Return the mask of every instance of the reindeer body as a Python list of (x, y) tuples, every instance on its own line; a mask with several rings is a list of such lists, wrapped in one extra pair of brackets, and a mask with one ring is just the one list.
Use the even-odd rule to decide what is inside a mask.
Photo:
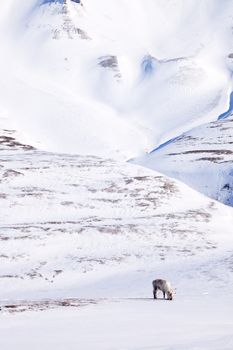
[(153, 293), (154, 299), (157, 299), (157, 291), (160, 290), (163, 292), (163, 298), (165, 299), (166, 294), (167, 295), (167, 299), (170, 300), (174, 299), (173, 298), (173, 293), (170, 282), (167, 281), (162, 279), (157, 279), (152, 282), (153, 288)]

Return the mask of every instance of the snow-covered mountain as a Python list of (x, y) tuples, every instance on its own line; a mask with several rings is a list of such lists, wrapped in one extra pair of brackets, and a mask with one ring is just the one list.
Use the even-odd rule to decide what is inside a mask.
[[(0, 36), (2, 53), (0, 57), (0, 323), (0, 348), (6, 350), (54, 350), (123, 350), (172, 350), (232, 350), (232, 327), (233, 209), (218, 202), (232, 205), (232, 95), (233, 48), (232, 44), (233, 0), (20, 0), (2, 0), (0, 6)], [(170, 280), (176, 292), (174, 302), (153, 301), (151, 280), (163, 277)]]
[[(106, 160), (92, 156), (75, 156), (37, 151), (31, 147), (18, 142), (15, 133), (1, 130), (1, 143), (0, 158), (2, 163), (0, 171), (1, 175), (0, 196), (2, 202), (1, 215), (1, 257), (0, 280), (1, 297), (16, 299), (28, 297), (41, 298), (47, 296), (66, 296), (71, 294), (82, 297), (107, 296), (113, 292), (107, 283), (98, 290), (98, 278), (111, 278), (114, 273), (119, 274), (119, 283), (123, 277), (118, 273), (137, 275), (150, 274), (154, 271), (166, 269), (171, 264), (179, 264), (180, 259), (209, 254), (209, 260), (216, 256), (217, 247), (221, 256), (229, 239), (232, 222), (231, 211), (193, 191), (187, 187), (155, 172), (129, 164), (119, 163), (113, 160)], [(142, 293), (148, 289), (143, 283), (136, 291), (135, 286), (122, 288), (113, 295), (125, 295)], [(93, 279), (97, 279), (94, 293), (83, 290), (83, 284), (89, 284)], [(225, 221), (225, 233), (219, 237), (218, 233), (223, 217)]]
[[(212, 349), (213, 344), (223, 346), (232, 333), (229, 305), (232, 293), (232, 228), (233, 222), (232, 209), (207, 198), (184, 185), (146, 168), (93, 156), (80, 156), (39, 151), (20, 141), (20, 135), (14, 130), (6, 129), (7, 120), (1, 120), (0, 139), (1, 178), (0, 189), (1, 210), (0, 259), (0, 318), (4, 319), (0, 326), (1, 333), (0, 346), (5, 349), (13, 349), (16, 341), (20, 349), (30, 349), (38, 335), (38, 329), (46, 333), (36, 344), (35, 348), (55, 349), (59, 343), (62, 350), (69, 344), (72, 350), (80, 343), (83, 349), (91, 349), (94, 342), (100, 342), (96, 349), (109, 349), (114, 338), (117, 348), (128, 343), (135, 350), (138, 344), (143, 346), (158, 343), (162, 346), (182, 342), (187, 349), (192, 349), (191, 344), (206, 344), (206, 349)], [(172, 309), (173, 317), (166, 318), (164, 312), (170, 313), (171, 309), (167, 304), (155, 303), (151, 297), (151, 281), (157, 276), (164, 276), (171, 280), (177, 291)], [(174, 328), (170, 331), (174, 325), (187, 329), (187, 336), (177, 336)], [(155, 311), (162, 313), (155, 333), (153, 320)], [(217, 327), (219, 331), (208, 331), (211, 336), (203, 335), (203, 327), (206, 331), (211, 327)], [(137, 329), (138, 335), (130, 340), (127, 335)], [(216, 305), (219, 289), (224, 296)], [(205, 323), (200, 329), (200, 314)], [(60, 323), (62, 319), (62, 331), (57, 333)], [(164, 326), (170, 335), (165, 330), (163, 335), (159, 334)], [(211, 311), (202, 315), (206, 307)], [(190, 324), (186, 321), (191, 312)], [(177, 318), (182, 309), (183, 317)], [(10, 336), (13, 327), (15, 337)], [(109, 322), (109, 313), (114, 321)], [(144, 322), (139, 321), (144, 314)]]
[(217, 121), (203, 125), (187, 132), (171, 142), (159, 148), (147, 155), (133, 161), (149, 168), (154, 169), (174, 178), (178, 179), (183, 182), (208, 196), (233, 207), (233, 172), (232, 168), (233, 158), (233, 120), (232, 115), (226, 119)]
[[(153, 149), (164, 141), (205, 122), (216, 120), (218, 116), (226, 110), (232, 86), (231, 78), (232, 24), (231, 14), (233, 9), (232, 1), (204, 0), (141, 1), (87, 0), (80, 3), (69, 0), (65, 1), (42, 1), (30, 0), (23, 2), (13, 0), (4, 2), (2, 13), (1, 44), (4, 54), (1, 58), (0, 73), (2, 78), (0, 86), (1, 106), (5, 112), (30, 139), (31, 143), (44, 150), (115, 157), (127, 159)], [(56, 124), (56, 133), (52, 132)]]

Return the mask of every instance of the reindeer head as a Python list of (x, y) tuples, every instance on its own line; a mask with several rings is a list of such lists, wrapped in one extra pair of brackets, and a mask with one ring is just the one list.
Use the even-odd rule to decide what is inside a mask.
[(168, 300), (173, 300), (173, 291), (168, 291), (167, 294)]

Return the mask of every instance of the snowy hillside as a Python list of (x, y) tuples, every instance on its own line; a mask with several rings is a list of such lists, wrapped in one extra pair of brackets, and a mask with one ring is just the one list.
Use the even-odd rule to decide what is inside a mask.
[[(127, 159), (154, 148), (164, 141), (205, 122), (217, 119), (217, 116), (226, 111), (232, 86), (231, 78), (232, 28), (233, 22), (231, 14), (233, 10), (233, 1), (203, 0), (142, 1), (86, 0), (81, 3), (70, 1), (44, 1), (30, 0), (23, 2), (12, 0), (4, 2), (0, 32), (3, 54), (0, 59), (0, 73), (2, 78), (0, 84), (1, 108), (15, 123), (15, 127), (25, 132), (33, 144), (43, 150), (116, 157), (123, 159)], [(56, 133), (52, 132), (56, 125)]]
[(208, 196), (226, 204), (233, 206), (233, 172), (232, 168), (233, 156), (233, 119), (231, 114), (227, 119), (221, 120), (204, 125), (194, 129), (182, 135), (172, 142), (158, 149), (153, 152), (133, 161), (136, 163), (161, 172), (169, 176), (176, 178)]
[[(224, 245), (223, 238), (218, 235), (220, 219), (225, 218), (226, 231), (224, 237), (228, 242), (232, 221), (230, 211), (184, 186), (173, 181), (155, 172), (131, 165), (94, 157), (74, 156), (40, 152), (18, 142), (13, 132), (1, 131), (1, 191), (1, 266), (0, 271), (1, 297), (16, 299), (30, 297), (38, 298), (54, 295), (90, 296), (123, 295), (138, 295), (139, 291), (148, 290), (143, 284), (137, 291), (134, 285), (109, 291), (107, 284), (98, 291), (98, 279), (109, 278), (122, 272), (134, 275), (149, 274), (162, 269), (182, 259), (209, 253), (216, 255), (216, 247)], [(92, 279), (97, 279), (94, 293), (85, 291), (83, 284), (90, 284)]]
[[(78, 343), (84, 349), (93, 349), (93, 344), (99, 349), (119, 349), (128, 344), (130, 350), (157, 344), (167, 350), (173, 342), (192, 350), (199, 343), (207, 349), (215, 349), (229, 343), (223, 349), (231, 350), (232, 320), (227, 300), (230, 302), (232, 294), (232, 250), (233, 246), (232, 231), (233, 218), (231, 209), (206, 198), (182, 184), (149, 170), (137, 166), (91, 156), (80, 156), (43, 152), (19, 141), (17, 133), (4, 127), (0, 132), (1, 182), (0, 186), (1, 208), (0, 302), (1, 310), (0, 316), (4, 321), (0, 327), (2, 336), (0, 343), (5, 350), (13, 349), (16, 341), (19, 349), (37, 349), (66, 348), (68, 341), (71, 349), (76, 349)], [(157, 276), (167, 276), (178, 291), (171, 309), (167, 304), (155, 303), (151, 297), (152, 292), (151, 281)], [(163, 314), (154, 330), (154, 312), (173, 313), (169, 320)], [(187, 329), (187, 336), (179, 336), (178, 328)], [(128, 334), (134, 332), (135, 328), (139, 336), (129, 339)], [(224, 296), (216, 303), (219, 289)], [(42, 333), (41, 340), (35, 342), (38, 336), (38, 328)], [(203, 318), (204, 325), (200, 325), (199, 316)], [(9, 335), (14, 328), (14, 339)], [(187, 325), (189, 313), (193, 316)], [(70, 326), (64, 327), (65, 318)], [(209, 313), (201, 314), (208, 307)], [(183, 317), (177, 317), (182, 309)], [(167, 330), (173, 330), (168, 338)], [(109, 324), (109, 313), (113, 321)], [(203, 329), (208, 333), (201, 336)], [(111, 347), (114, 340), (117, 347)], [(212, 332), (217, 327), (218, 331)]]

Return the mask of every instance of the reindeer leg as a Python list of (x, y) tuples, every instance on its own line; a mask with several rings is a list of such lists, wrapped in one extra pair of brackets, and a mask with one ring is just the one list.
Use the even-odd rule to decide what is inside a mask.
[(157, 289), (156, 287), (153, 291), (154, 300), (155, 299), (157, 299)]

